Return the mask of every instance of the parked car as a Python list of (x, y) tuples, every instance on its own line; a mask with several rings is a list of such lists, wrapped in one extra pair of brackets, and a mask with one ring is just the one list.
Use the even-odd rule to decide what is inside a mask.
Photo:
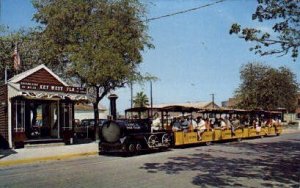
[(80, 126), (81, 122), (79, 119), (74, 119), (74, 123), (75, 127), (76, 127)]
[[(75, 126), (74, 130), (76, 137), (83, 138), (93, 138), (94, 136), (94, 127), (95, 123), (94, 119), (83, 119), (79, 125)], [(102, 126), (105, 121), (108, 121), (105, 119), (99, 119), (98, 124), (99, 127)]]
[[(94, 119), (85, 119), (81, 120), (81, 126), (85, 127), (88, 126), (94, 126), (95, 122)], [(99, 119), (98, 122), (98, 126), (102, 126), (105, 121), (108, 121), (105, 119)]]

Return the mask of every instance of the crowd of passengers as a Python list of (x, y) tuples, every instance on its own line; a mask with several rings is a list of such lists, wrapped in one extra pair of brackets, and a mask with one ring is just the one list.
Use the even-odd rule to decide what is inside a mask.
[[(208, 130), (212, 131), (215, 129), (227, 130), (231, 130), (233, 136), (236, 129), (247, 127), (248, 128), (252, 128), (256, 129), (256, 132), (259, 133), (263, 127), (275, 127), (276, 130), (277, 127), (281, 122), (280, 118), (257, 118), (259, 117), (254, 118), (234, 116), (235, 117), (230, 117), (224, 116), (226, 117), (210, 118), (203, 118), (202, 116), (198, 116), (196, 119), (189, 117), (179, 117), (181, 118), (174, 117), (171, 122), (171, 126), (173, 131), (194, 131), (198, 133), (198, 139), (201, 141), (202, 133)], [(157, 130), (161, 125), (160, 119), (153, 120), (153, 130)]]

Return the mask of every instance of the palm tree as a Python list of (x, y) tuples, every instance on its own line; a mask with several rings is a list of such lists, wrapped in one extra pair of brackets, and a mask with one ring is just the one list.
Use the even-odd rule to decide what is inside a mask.
[(134, 98), (133, 103), (134, 103), (134, 107), (144, 107), (149, 106), (149, 100), (146, 94), (142, 92), (138, 92)]

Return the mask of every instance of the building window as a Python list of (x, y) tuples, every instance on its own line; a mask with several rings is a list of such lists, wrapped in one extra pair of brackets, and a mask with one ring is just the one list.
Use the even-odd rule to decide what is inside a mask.
[(297, 113), (297, 119), (300, 119), (300, 113)]
[(25, 130), (25, 102), (21, 100), (16, 100), (14, 104), (14, 132), (24, 132)]
[(300, 106), (300, 99), (298, 99), (298, 106)]
[(73, 119), (72, 104), (64, 103), (62, 103), (61, 108), (62, 106), (61, 121), (62, 119), (61, 125), (63, 130), (71, 130), (73, 125)]

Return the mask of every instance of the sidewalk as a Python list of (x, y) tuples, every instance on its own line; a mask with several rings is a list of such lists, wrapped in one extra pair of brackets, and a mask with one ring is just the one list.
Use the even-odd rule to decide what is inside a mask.
[(98, 155), (98, 146), (97, 142), (92, 142), (85, 144), (70, 145), (56, 146), (50, 146), (38, 147), (26, 148), (6, 150), (0, 150), (0, 166), (8, 166), (22, 164), (37, 162), (53, 160), (71, 159), (72, 158), (83, 156)]

